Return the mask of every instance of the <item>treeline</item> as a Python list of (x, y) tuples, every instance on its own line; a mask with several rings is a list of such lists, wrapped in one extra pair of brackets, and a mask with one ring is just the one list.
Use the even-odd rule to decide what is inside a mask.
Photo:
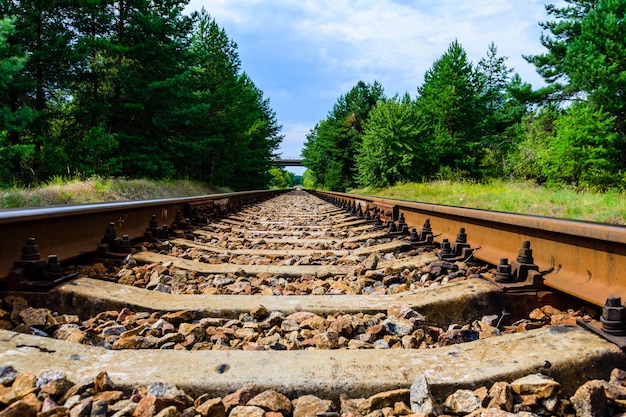
[(275, 114), (263, 93), (242, 70), (236, 44), (205, 10), (190, 16), (182, 14), (188, 0), (3, 0), (0, 4), (0, 175), (0, 186), (29, 185), (54, 176), (120, 176), (134, 178), (186, 178), (239, 189), (263, 188), (268, 184), (270, 161), (282, 138)]
[(493, 42), (488, 48), (486, 56), (476, 64), (470, 62), (461, 44), (455, 40), (426, 73), (414, 99), (409, 95), (386, 97), (381, 84), (360, 82), (338, 100), (328, 115), (309, 132), (303, 152), (304, 162), (315, 185), (334, 190), (344, 190), (361, 186), (387, 186), (399, 182), (420, 181), (436, 179), (464, 179), (509, 178), (533, 180), (539, 183), (566, 184), (593, 189), (626, 188), (626, 136), (625, 125), (626, 85), (626, 4), (623, 0), (567, 0), (563, 7), (545, 6), (553, 20), (539, 24), (547, 31), (540, 41), (547, 50), (544, 54), (525, 57), (545, 80), (547, 86), (535, 91), (506, 65), (506, 57), (499, 56)]

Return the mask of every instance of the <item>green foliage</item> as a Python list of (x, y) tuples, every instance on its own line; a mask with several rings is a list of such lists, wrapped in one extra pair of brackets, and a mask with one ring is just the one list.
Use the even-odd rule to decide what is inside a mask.
[[(458, 41), (454, 41), (426, 73), (414, 103), (409, 98), (382, 100), (368, 112), (349, 111), (351, 102), (342, 95), (326, 119), (320, 121), (308, 135), (304, 150), (305, 164), (311, 171), (304, 181), (329, 189), (349, 189), (354, 186), (350, 174), (355, 173), (360, 186), (383, 186), (406, 181), (426, 179), (452, 180), (501, 178), (505, 176), (547, 184), (552, 187), (573, 186), (579, 189), (597, 189), (626, 188), (626, 40), (626, 3), (622, 0), (566, 0), (556, 5), (547, 5), (546, 10), (552, 21), (540, 23), (546, 34), (539, 39), (548, 52), (524, 57), (535, 66), (548, 85), (535, 91), (506, 65), (507, 58), (499, 56), (494, 42), (489, 45), (487, 55), (474, 66)], [(347, 96), (364, 97), (366, 89), (360, 83)], [(355, 156), (356, 166), (350, 165)]]
[(261, 188), (268, 184), (270, 161), (282, 138), (276, 117), (268, 101), (241, 68), (236, 45), (205, 11), (188, 16), (181, 14), (189, 0), (165, 0), (157, 2), (140, 0), (82, 0), (55, 2), (44, 0), (0, 2), (0, 16), (7, 16), (0, 29), (0, 150), (6, 150), (0, 163), (0, 184), (29, 184), (56, 175), (121, 175), (132, 178), (192, 178), (218, 185), (234, 185), (236, 189)]
[(542, 44), (549, 50), (545, 54), (527, 57), (529, 61), (536, 65), (539, 73), (551, 84), (544, 91), (548, 100), (576, 100), (555, 123), (556, 133), (553, 140), (548, 144), (541, 160), (541, 171), (545, 181), (562, 182), (604, 188), (623, 184), (620, 172), (626, 171), (626, 116), (624, 98), (626, 90), (626, 28), (623, 23), (626, 16), (626, 3), (620, 0), (566, 0), (566, 5), (559, 7), (550, 4), (545, 8), (555, 20), (541, 25), (553, 35), (542, 37)]
[(419, 179), (425, 167), (420, 162), (420, 156), (427, 150), (422, 148), (419, 139), (420, 132), (419, 119), (415, 105), (407, 94), (401, 101), (396, 97), (379, 103), (371, 112), (364, 128), (362, 147), (357, 159), (357, 167), (358, 173), (357, 180), (360, 186), (388, 186), (398, 182)]
[(595, 188), (604, 189), (616, 184), (616, 175), (618, 164), (619, 152), (614, 145), (619, 136), (614, 130), (614, 119), (601, 110), (595, 110), (589, 105), (585, 103), (578, 103), (570, 108), (555, 121), (556, 135), (550, 145), (540, 155), (540, 162), (543, 175), (551, 181), (561, 182)]
[(545, 149), (549, 148), (555, 136), (555, 129), (554, 125), (555, 121), (558, 116), (558, 111), (553, 107), (547, 107), (530, 114), (523, 118), (522, 122), (517, 125), (516, 132), (518, 140), (508, 154), (506, 170), (506, 174), (512, 177), (524, 180), (534, 180), (544, 184), (547, 180), (544, 175), (540, 158)]
[(283, 168), (276, 167), (272, 167), (269, 171), (272, 178), (270, 182), (271, 189), (272, 188), (282, 189), (294, 186), (294, 177), (293, 173), (287, 171)]
[(302, 180), (302, 187), (306, 189), (311, 189), (315, 188), (316, 184), (315, 179), (312, 172), (308, 169), (303, 173)]
[(22, 144), (15, 140), (16, 135), (23, 131), (29, 123), (35, 119), (37, 113), (30, 107), (6, 100), (11, 94), (13, 88), (16, 83), (16, 78), (25, 66), (27, 61), (26, 54), (18, 51), (10, 45), (9, 40), (15, 33), (15, 18), (0, 18), (0, 97), (6, 98), (0, 101), (0, 188), (5, 188), (13, 185), (32, 180), (34, 176), (31, 170), (34, 160), (34, 146), (30, 144)]
[(482, 155), (482, 147), (480, 141), (482, 134), (480, 123), (484, 117), (484, 111), (481, 107), (479, 93), (482, 86), (466, 53), (458, 41), (454, 41), (443, 56), (437, 60), (425, 75), (423, 85), (419, 87), (417, 104), (427, 129), (424, 139), (429, 150), (426, 163), (430, 165), (429, 177), (436, 174), (440, 167), (454, 167), (468, 172), (473, 176), (478, 175), (477, 168)]
[(383, 88), (377, 81), (370, 85), (360, 81), (347, 94), (340, 96), (327, 118), (319, 122), (308, 134), (302, 154), (304, 159), (304, 165), (310, 169), (316, 185), (325, 189), (345, 191), (355, 186), (356, 157), (362, 145), (362, 140), (365, 124), (371, 111), (384, 96)]

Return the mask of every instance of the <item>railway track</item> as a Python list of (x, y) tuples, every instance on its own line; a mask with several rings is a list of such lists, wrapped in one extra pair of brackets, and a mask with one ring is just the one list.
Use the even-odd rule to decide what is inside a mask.
[[(66, 411), (49, 406), (61, 415), (76, 409), (78, 402), (90, 399), (90, 415), (153, 415), (168, 409), (175, 415), (238, 416), (226, 399), (239, 392), (237, 413), (281, 413), (283, 417), (334, 413), (378, 416), (448, 413), (462, 416), (502, 400), (496, 408), (512, 412), (532, 411), (544, 415), (572, 415), (588, 405), (577, 397), (579, 387), (591, 379), (611, 379), (606, 385), (617, 386), (621, 374), (611, 371), (626, 365), (623, 351), (626, 316), (621, 300), (626, 294), (620, 274), (626, 267), (626, 229), (618, 227), (418, 204), (336, 193), (276, 192), (228, 194), (195, 198), (0, 213), (1, 259), (0, 363), (22, 375), (39, 375), (46, 370), (60, 371), (49, 380), (77, 382), (106, 372), (112, 381), (95, 391), (121, 393), (104, 407), (85, 389)], [(182, 389), (187, 397), (154, 405), (154, 398), (168, 397), (136, 389), (154, 386), (155, 381)], [(268, 392), (276, 398), (319, 400), (306, 411), (269, 405)], [(12, 401), (0, 389), (0, 416), (25, 399), (12, 388)], [(620, 411), (622, 394), (607, 389), (606, 412)], [(66, 391), (37, 395), (60, 406)], [(135, 389), (135, 398), (119, 410), (122, 395)], [(507, 387), (511, 402), (488, 388)], [(521, 389), (519, 379), (529, 375), (539, 380)], [(31, 378), (35, 390), (51, 382)], [(143, 411), (148, 399), (153, 399), (153, 409)]]

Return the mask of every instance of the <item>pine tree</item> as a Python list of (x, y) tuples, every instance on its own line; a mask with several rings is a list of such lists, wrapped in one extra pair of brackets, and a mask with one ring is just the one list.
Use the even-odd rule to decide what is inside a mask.
[[(21, 144), (14, 138), (19, 138), (22, 131), (34, 120), (36, 113), (31, 107), (15, 102), (0, 102), (0, 156), (0, 188), (13, 185), (21, 185), (29, 182), (33, 178), (29, 169), (32, 163), (34, 147), (30, 144)], [(8, 39), (15, 31), (15, 19), (6, 18), (0, 19), (0, 96), (9, 97), (11, 93), (15, 79), (23, 69), (27, 60), (27, 54), (16, 55), (16, 50), (8, 43)]]
[(423, 85), (418, 88), (418, 107), (429, 130), (423, 138), (428, 144), (429, 151), (425, 161), (430, 167), (429, 177), (435, 175), (441, 167), (462, 171), (476, 176), (478, 164), (482, 156), (480, 140), (481, 134), (480, 123), (484, 116), (484, 111), (480, 104), (478, 83), (473, 66), (468, 60), (466, 52), (458, 41), (453, 41), (443, 56), (434, 62), (433, 66), (426, 72)]

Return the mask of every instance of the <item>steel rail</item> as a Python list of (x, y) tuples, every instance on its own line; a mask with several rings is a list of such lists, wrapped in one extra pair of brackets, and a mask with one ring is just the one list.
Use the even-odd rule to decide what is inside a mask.
[(43, 257), (50, 255), (57, 255), (60, 261), (68, 260), (89, 252), (96, 251), (110, 222), (114, 222), (119, 236), (127, 235), (132, 239), (144, 235), (152, 215), (156, 215), (160, 225), (171, 225), (178, 211), (187, 214), (190, 206), (204, 207), (209, 205), (236, 206), (264, 198), (268, 198), (284, 191), (274, 190), (263, 190), (166, 199), (104, 203), (2, 210), (0, 212), (0, 280), (8, 276), (15, 261), (20, 260), (23, 246), (29, 238), (35, 238)]
[(617, 295), (626, 301), (626, 227), (596, 223), (576, 221), (455, 207), (387, 199), (368, 196), (341, 193), (316, 191), (315, 194), (337, 197), (359, 206), (376, 206), (391, 211), (395, 217), (403, 214), (407, 224), (419, 230), (426, 219), (430, 219), (436, 243), (440, 243), (444, 239), (454, 242), (461, 228), (465, 228), (467, 240), (475, 250), (474, 257), (497, 266), (503, 257), (515, 261), (524, 241), (530, 241), (534, 261), (542, 271), (545, 285), (602, 307), (610, 295)]

